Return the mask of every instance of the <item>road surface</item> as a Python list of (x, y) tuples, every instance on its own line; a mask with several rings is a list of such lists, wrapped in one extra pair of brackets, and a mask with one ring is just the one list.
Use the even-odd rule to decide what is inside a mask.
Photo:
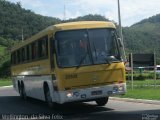
[(46, 120), (50, 119), (61, 120), (69, 119), (67, 120), (160, 120), (160, 105), (147, 104), (121, 101), (113, 100), (109, 100), (108, 104), (106, 106), (102, 107), (97, 106), (95, 102), (78, 103), (61, 105), (57, 108), (56, 109), (52, 109), (48, 108), (44, 102), (30, 98), (26, 101), (21, 100), (19, 96), (14, 89), (10, 87), (11, 88), (0, 88), (0, 119), (4, 119), (8, 120), (10, 119), (15, 120), (20, 119), (20, 118), (24, 120), (24, 119), (31, 120), (29, 119), (35, 120), (39, 119), (42, 120), (46, 119)]

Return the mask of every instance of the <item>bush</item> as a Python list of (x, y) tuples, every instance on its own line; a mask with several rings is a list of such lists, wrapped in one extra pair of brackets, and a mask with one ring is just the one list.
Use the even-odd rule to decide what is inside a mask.
[(8, 78), (9, 77), (11, 73), (10, 70), (10, 63), (11, 65), (10, 60), (8, 60), (4, 62), (0, 68), (0, 77), (3, 78)]
[[(133, 74), (133, 79), (136, 80), (143, 80), (150, 79), (154, 79), (154, 73), (153, 72), (151, 73), (138, 74)], [(127, 80), (131, 79), (131, 74), (126, 74), (126, 78)]]

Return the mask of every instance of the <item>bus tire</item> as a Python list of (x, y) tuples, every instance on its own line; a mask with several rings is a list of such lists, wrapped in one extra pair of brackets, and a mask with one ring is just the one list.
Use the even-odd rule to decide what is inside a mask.
[(53, 108), (54, 102), (53, 104), (50, 92), (48, 85), (45, 85), (44, 88), (45, 100), (47, 104), (49, 107), (49, 108)]
[(21, 88), (20, 90), (21, 86), (20, 81), (18, 81), (18, 91), (20, 95), (20, 92)]
[(24, 100), (28, 99), (27, 98), (25, 89), (24, 84), (25, 83), (21, 82), (20, 87), (20, 97)]
[(104, 97), (106, 98), (100, 98), (95, 100), (98, 106), (103, 106), (107, 104), (109, 97)]

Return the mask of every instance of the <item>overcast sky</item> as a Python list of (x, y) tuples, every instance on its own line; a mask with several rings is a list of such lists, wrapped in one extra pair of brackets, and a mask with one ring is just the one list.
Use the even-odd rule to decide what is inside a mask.
[[(22, 7), (26, 9), (29, 9), (36, 13), (47, 16), (56, 17), (61, 18), (59, 19), (64, 19), (64, 4), (66, 7), (66, 19), (73, 18), (78, 17), (76, 16), (81, 16), (89, 14), (98, 14), (102, 15), (111, 20), (118, 21), (117, 8), (117, 0), (9, 0), (7, 1), (16, 2), (21, 2)], [(122, 22), (122, 26), (129, 26), (143, 19), (160, 13), (160, 0), (120, 0), (121, 8), (121, 14)]]

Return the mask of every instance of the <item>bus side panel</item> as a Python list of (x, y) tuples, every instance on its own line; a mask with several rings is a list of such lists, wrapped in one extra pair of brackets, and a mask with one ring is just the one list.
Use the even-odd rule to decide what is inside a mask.
[(50, 91), (52, 99), (52, 101), (55, 101), (54, 93), (52, 79), (51, 75), (43, 75), (41, 76), (25, 76), (21, 77), (23, 76), (19, 77), (21, 76), (14, 77), (13, 81), (14, 87), (18, 93), (18, 81), (23, 82), (25, 87), (26, 94), (29, 98), (30, 97), (41, 100), (45, 101), (44, 91), (43, 86), (45, 81), (48, 84)]

